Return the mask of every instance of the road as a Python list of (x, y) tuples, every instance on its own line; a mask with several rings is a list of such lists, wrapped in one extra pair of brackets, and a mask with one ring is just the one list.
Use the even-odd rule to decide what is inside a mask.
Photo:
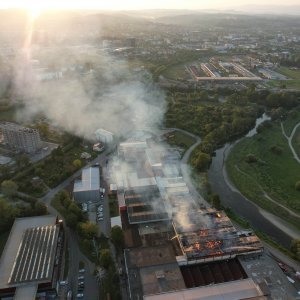
[[(77, 295), (78, 273), (79, 263), (80, 261), (84, 262), (86, 271), (84, 275), (85, 277), (85, 299), (92, 300), (98, 300), (99, 296), (98, 285), (94, 276), (93, 275), (95, 267), (81, 252), (78, 246), (78, 239), (77, 234), (65, 227), (65, 231), (67, 240), (67, 245), (69, 253), (69, 269), (68, 276), (69, 286), (73, 293), (73, 295)], [(50, 214), (57, 215), (62, 219), (64, 218), (51, 206), (51, 201), (56, 194), (60, 191), (68, 186), (73, 181), (81, 175), (82, 169), (89, 167), (98, 163), (102, 165), (106, 160), (107, 155), (113, 151), (116, 145), (112, 145), (94, 159), (71, 176), (54, 188), (49, 190), (47, 194), (39, 199), (39, 200), (47, 205), (48, 210)], [(62, 296), (63, 300), (65, 298)]]

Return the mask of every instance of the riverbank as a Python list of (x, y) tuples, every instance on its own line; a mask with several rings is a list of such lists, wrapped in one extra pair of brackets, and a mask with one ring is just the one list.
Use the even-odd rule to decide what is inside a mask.
[(293, 225), (300, 230), (300, 192), (295, 189), (295, 183), (297, 182), (300, 172), (300, 164), (296, 161), (290, 148), (288, 141), (284, 135), (281, 126), (280, 122), (272, 122), (272, 125), (265, 128), (258, 134), (250, 138), (245, 138), (238, 142), (231, 150), (226, 161), (226, 169), (230, 182), (248, 199), (252, 201), (265, 210), (285, 220)]

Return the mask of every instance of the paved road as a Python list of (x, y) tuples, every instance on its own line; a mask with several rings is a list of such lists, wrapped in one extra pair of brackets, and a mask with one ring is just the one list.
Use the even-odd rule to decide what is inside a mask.
[[(75, 233), (67, 228), (66, 229), (67, 246), (69, 251), (69, 268), (68, 279), (70, 288), (73, 292), (73, 296), (77, 294), (78, 272), (79, 262), (82, 261), (85, 263), (85, 267), (86, 271), (84, 277), (85, 275), (85, 299), (92, 300), (99, 300), (98, 285), (93, 274), (95, 267), (80, 251), (78, 245), (78, 239), (76, 233)], [(115, 144), (107, 149), (93, 160), (86, 165), (64, 181), (54, 188), (49, 190), (47, 194), (39, 199), (39, 200), (47, 205), (49, 213), (54, 215), (58, 215), (62, 220), (63, 218), (51, 205), (51, 201), (56, 194), (61, 190), (65, 188), (74, 180), (80, 176), (83, 169), (98, 163), (100, 164), (106, 161), (106, 156), (115, 148)]]

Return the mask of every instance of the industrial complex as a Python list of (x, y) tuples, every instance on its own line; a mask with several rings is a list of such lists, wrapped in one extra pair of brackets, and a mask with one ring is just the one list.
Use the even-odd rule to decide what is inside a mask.
[(237, 82), (239, 81), (243, 82), (248, 81), (261, 81), (262, 79), (261, 77), (251, 72), (239, 63), (233, 61), (229, 62), (224, 62), (220, 60), (212, 57), (208, 63), (200, 63), (199, 65), (195, 64), (187, 66), (186, 67), (188, 71), (191, 75), (194, 80), (199, 82), (212, 81), (228, 83), (233, 81)]
[(130, 297), (132, 299), (201, 299), (266, 299), (270, 292), (262, 287), (250, 277), (244, 269), (240, 260), (252, 258), (256, 259), (262, 255), (264, 251), (262, 244), (256, 235), (251, 230), (243, 231), (237, 230), (223, 210), (219, 211), (193, 197), (181, 174), (179, 154), (176, 150), (165, 148), (156, 144), (152, 138), (142, 140), (131, 140), (120, 144), (118, 153), (120, 158), (114, 160), (110, 167), (113, 180), (112, 184), (116, 186), (126, 247), (124, 251), (124, 258)]
[(64, 243), (63, 224), (55, 216), (44, 216), (16, 219), (12, 228), (0, 260), (0, 299), (13, 299), (17, 300), (32, 299), (44, 299), (48, 296), (56, 297), (61, 271), (61, 264), (64, 248)]

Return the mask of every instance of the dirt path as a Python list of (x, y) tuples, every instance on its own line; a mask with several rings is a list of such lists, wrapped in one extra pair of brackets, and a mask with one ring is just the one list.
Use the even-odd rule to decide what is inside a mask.
[(290, 136), (287, 136), (287, 135), (284, 128), (282, 121), (281, 124), (282, 133), (287, 140), (288, 142), (289, 147), (293, 154), (294, 159), (300, 164), (300, 159), (297, 154), (292, 144), (292, 141), (294, 136), (296, 132), (296, 131), (300, 125), (300, 122), (296, 124)]
[(249, 175), (243, 171), (236, 165), (235, 166), (236, 170), (240, 173), (247, 177), (255, 183), (259, 188), (263, 194), (263, 196), (271, 202), (279, 206), (291, 215), (300, 219), (300, 214), (297, 213), (291, 210), (279, 202), (275, 200), (269, 196), (258, 182)]

